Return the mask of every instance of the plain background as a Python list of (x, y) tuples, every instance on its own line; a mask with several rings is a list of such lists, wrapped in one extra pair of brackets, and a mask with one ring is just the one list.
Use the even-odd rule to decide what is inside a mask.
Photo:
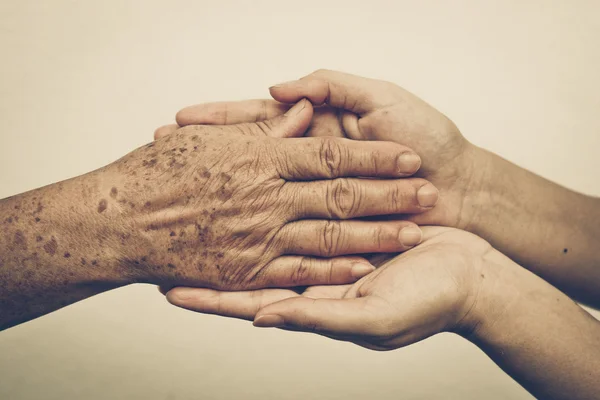
[[(600, 19), (599, 1), (345, 1), (341, 2), (283, 1), (9, 1), (0, 2), (0, 198), (71, 177), (105, 165), (150, 140), (155, 127), (171, 122), (177, 109), (198, 102), (266, 97), (268, 85), (302, 76), (318, 68), (329, 68), (394, 81), (419, 95), (451, 117), (468, 139), (567, 187), (600, 196)], [(447, 333), (398, 351), (380, 353), (310, 335), (252, 328), (250, 323), (191, 313), (168, 305), (153, 286), (137, 285), (106, 293), (0, 334), (0, 399), (399, 399), (529, 399), (529, 395), (470, 343)]]

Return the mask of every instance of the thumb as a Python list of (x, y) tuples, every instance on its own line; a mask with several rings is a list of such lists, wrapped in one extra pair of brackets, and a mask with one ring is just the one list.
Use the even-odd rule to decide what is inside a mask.
[(269, 136), (278, 138), (299, 137), (303, 136), (311, 122), (313, 114), (313, 108), (311, 103), (307, 99), (302, 99), (287, 111), (286, 113), (267, 120), (254, 123), (255, 127), (259, 129)]
[(319, 70), (299, 80), (282, 83), (269, 88), (270, 93), (275, 100), (284, 103), (294, 102), (301, 98), (306, 98), (316, 105), (325, 104), (354, 113), (360, 116), (390, 104), (393, 100), (393, 96), (389, 89), (389, 83), (335, 71)]

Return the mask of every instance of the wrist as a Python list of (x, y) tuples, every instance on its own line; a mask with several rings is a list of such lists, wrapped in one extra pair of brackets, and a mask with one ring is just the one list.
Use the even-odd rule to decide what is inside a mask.
[(100, 174), (95, 172), (54, 184), (17, 196), (16, 200), (21, 212), (20, 227), (30, 245), (27, 250), (30, 256), (34, 256), (38, 263), (38, 268), (45, 269), (50, 265), (57, 271), (63, 270), (69, 282), (119, 286), (125, 285), (136, 281), (118, 264), (119, 250), (115, 245), (115, 238), (120, 230), (120, 225), (113, 217), (109, 217), (99, 212), (103, 207), (102, 196), (99, 195), (101, 184)]
[(461, 170), (462, 172), (456, 185), (456, 189), (460, 197), (460, 212), (457, 223), (456, 228), (474, 233), (477, 233), (477, 227), (485, 211), (489, 206), (491, 193), (494, 181), (492, 178), (494, 171), (493, 154), (469, 142), (461, 156)]
[(514, 317), (514, 310), (522, 306), (521, 302), (524, 300), (521, 284), (531, 274), (495, 249), (491, 248), (482, 258), (483, 266), (474, 278), (474, 288), (471, 290), (472, 294), (468, 309), (457, 325), (455, 332), (473, 342), (485, 341), (486, 339), (503, 331), (506, 320)]

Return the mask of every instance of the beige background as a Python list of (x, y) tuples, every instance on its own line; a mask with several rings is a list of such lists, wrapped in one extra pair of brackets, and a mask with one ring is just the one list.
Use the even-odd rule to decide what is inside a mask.
[[(392, 80), (426, 99), (452, 118), (470, 140), (536, 172), (576, 190), (600, 196), (600, 76), (600, 3), (596, 1), (359, 1), (325, 2), (134, 1), (0, 0), (0, 198), (96, 169), (151, 139), (154, 127), (171, 121), (178, 108), (195, 102), (264, 97), (270, 84), (295, 78), (322, 67)], [(531, 397), (471, 344), (451, 335), (441, 335), (405, 349), (379, 353), (309, 335), (254, 329), (249, 323), (199, 315), (170, 307), (154, 287), (138, 285), (107, 293), (0, 334), (0, 398), (5, 399), (430, 399), (527, 399)]]

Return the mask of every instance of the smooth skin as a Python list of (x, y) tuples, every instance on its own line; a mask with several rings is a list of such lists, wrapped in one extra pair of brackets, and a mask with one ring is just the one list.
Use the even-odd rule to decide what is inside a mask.
[(362, 143), (340, 138), (292, 138), (304, 134), (313, 114), (311, 103), (304, 99), (284, 115), (262, 122), (221, 127), (187, 126), (166, 137), (144, 146), (105, 167), (82, 176), (0, 200), (0, 329), (4, 329), (103, 291), (136, 282), (152, 283), (168, 287), (178, 285), (208, 287), (229, 290), (354, 282), (375, 269), (359, 253), (404, 251), (420, 242), (422, 233), (414, 223), (405, 221), (360, 221), (353, 218), (402, 212), (417, 213), (432, 209), (437, 199), (437, 190), (423, 178), (406, 178), (418, 170), (420, 161), (413, 151), (399, 144), (379, 142)]
[(512, 377), (539, 399), (594, 399), (600, 391), (600, 323), (560, 291), (503, 255), (478, 236), (457, 229), (440, 227), (423, 227), (424, 239), (420, 245), (384, 263), (375, 271), (352, 285), (314, 286), (299, 294), (292, 290), (276, 289), (236, 292), (227, 292), (207, 289), (175, 288), (166, 295), (171, 303), (194, 311), (250, 320), (258, 327), (278, 327), (283, 329), (316, 333), (335, 339), (349, 341), (373, 350), (393, 350), (416, 342), (441, 332), (452, 332), (461, 335), (478, 346)]
[[(379, 140), (392, 141), (410, 147), (422, 158), (422, 165), (417, 175), (432, 182), (440, 191), (440, 202), (430, 212), (407, 218), (419, 224), (454, 227), (474, 233), (490, 242), (495, 248), (581, 302), (600, 308), (600, 261), (597, 251), (600, 235), (600, 199), (573, 192), (536, 175), (468, 142), (451, 120), (428, 104), (395, 84), (328, 70), (319, 70), (303, 78), (271, 87), (270, 92), (274, 100), (256, 100), (201, 104), (181, 110), (176, 117), (178, 125), (197, 124), (221, 125), (262, 120), (283, 114), (292, 102), (305, 97), (318, 106), (307, 135), (345, 137), (357, 140)], [(166, 136), (179, 126), (173, 125), (157, 129), (155, 137)]]

